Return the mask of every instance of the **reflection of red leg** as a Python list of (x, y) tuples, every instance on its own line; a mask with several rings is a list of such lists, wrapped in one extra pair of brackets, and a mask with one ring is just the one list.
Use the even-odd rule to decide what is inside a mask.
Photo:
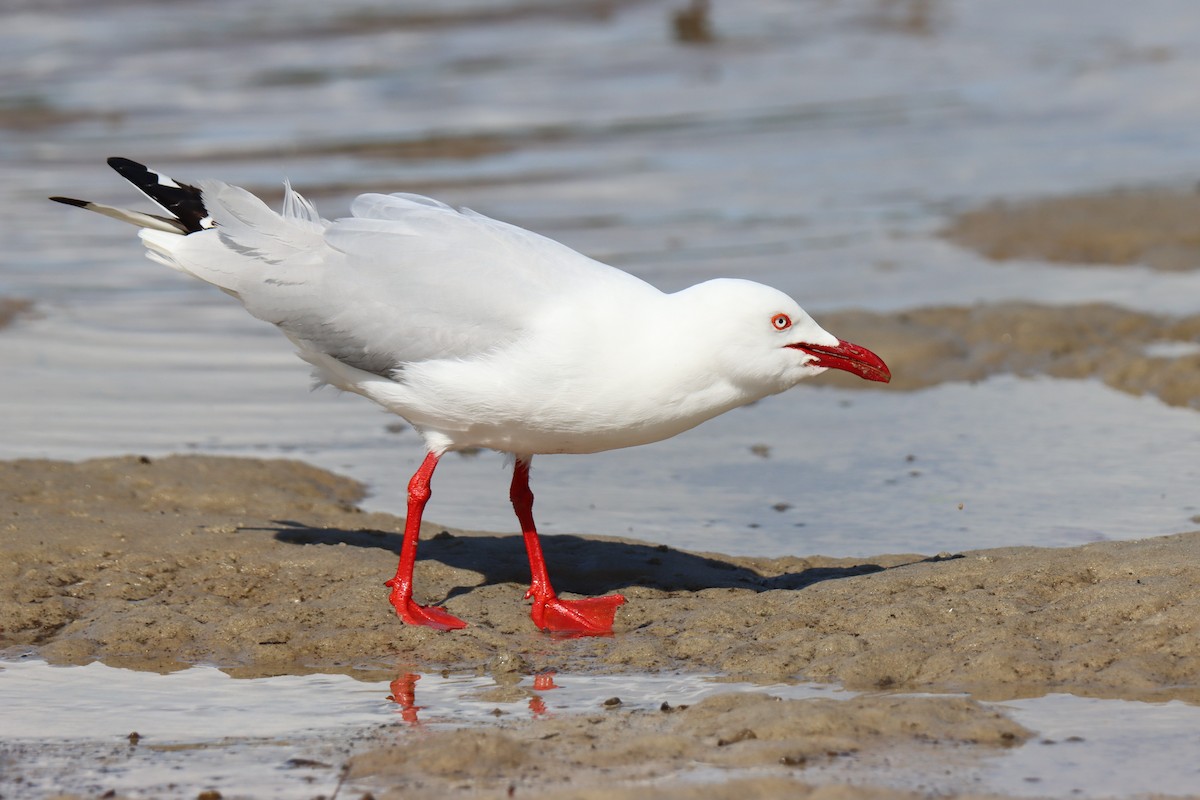
[(421, 676), (411, 673), (403, 673), (390, 683), (392, 694), (388, 699), (399, 705), (402, 718), (405, 722), (413, 725), (420, 724), (416, 714), (422, 708), (415, 704), (415, 683)]
[(533, 686), (534, 691), (543, 691), (560, 688), (554, 683), (554, 679), (557, 674), (555, 670), (549, 670), (535, 674)]
[(525, 597), (534, 599), (531, 617), (539, 628), (553, 632), (580, 635), (600, 635), (612, 633), (612, 626), (616, 608), (625, 602), (624, 596), (616, 595), (570, 601), (559, 599), (551, 585), (532, 514), (533, 495), (529, 487), (529, 463), (518, 458), (515, 464), (510, 496), (522, 529), (531, 569), (531, 586)]
[(466, 623), (440, 608), (417, 605), (412, 599), (413, 573), (423, 511), (430, 496), (430, 480), (438, 461), (438, 455), (429, 452), (410, 482), (408, 489), (408, 513), (405, 524), (405, 530), (397, 572), (385, 585), (391, 587), (390, 600), (400, 618), (409, 624), (424, 625), (440, 630), (450, 630), (466, 627)]
[[(559, 688), (554, 682), (556, 671), (548, 670), (534, 675), (533, 688), (535, 692), (547, 691)], [(529, 700), (529, 707), (534, 718), (550, 716), (544, 699), (540, 695), (536, 695)]]

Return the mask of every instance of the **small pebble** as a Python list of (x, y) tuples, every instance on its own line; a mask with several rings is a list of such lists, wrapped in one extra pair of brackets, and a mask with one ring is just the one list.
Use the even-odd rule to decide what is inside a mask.
[(756, 733), (751, 729), (746, 729), (739, 731), (729, 738), (722, 738), (717, 741), (717, 746), (722, 747), (744, 741), (757, 739)]

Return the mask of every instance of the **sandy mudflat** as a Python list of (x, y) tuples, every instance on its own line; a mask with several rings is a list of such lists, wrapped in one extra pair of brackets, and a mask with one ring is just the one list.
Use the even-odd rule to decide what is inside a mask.
[(0, 329), (10, 324), (20, 315), (29, 313), (32, 308), (32, 304), (28, 301), (20, 299), (0, 297)]
[(1099, 192), (1008, 202), (999, 201), (957, 216), (943, 233), (947, 238), (976, 250), (995, 260), (1031, 259), (1070, 264), (1144, 265), (1167, 272), (1200, 269), (1200, 232), (1195, 223), (1200, 214), (1200, 191), (1160, 187), (1142, 188), (1120, 188)]
[[(361, 486), (299, 462), (183, 456), (150, 460), (131, 456), (79, 463), (21, 461), (0, 463), (0, 643), (11, 653), (33, 649), (52, 663), (104, 663), (164, 671), (206, 660), (241, 675), (352, 670), (387, 680), (406, 670), (476, 670), (498, 676), (553, 670), (572, 672), (710, 671), (753, 680), (812, 679), (864, 690), (969, 691), (980, 699), (1004, 699), (1055, 691), (1120, 698), (1200, 700), (1200, 531), (1132, 542), (1108, 542), (1067, 549), (1011, 548), (938, 556), (895, 554), (862, 559), (794, 558), (763, 559), (689, 553), (627, 539), (547, 536), (547, 554), (560, 587), (589, 594), (620, 590), (630, 601), (618, 611), (615, 637), (556, 641), (533, 630), (522, 596), (527, 578), (520, 536), (426, 529), (417, 574), (419, 594), (473, 623), (463, 631), (442, 633), (400, 625), (387, 604), (382, 584), (393, 572), (401, 519), (357, 510)], [(781, 790), (801, 792), (802, 767), (831, 759), (975, 758), (979, 752), (1022, 742), (1029, 734), (994, 710), (962, 697), (903, 698), (875, 692), (853, 701), (783, 701), (755, 693), (652, 714), (613, 708), (588, 716), (509, 724), (498, 729), (431, 733), (358, 751), (349, 775), (402, 796), (435, 796), (516, 782), (528, 797), (569, 780), (580, 797), (684, 796), (664, 788), (656, 795), (637, 793), (630, 783), (694, 763), (767, 769), (739, 785), (722, 782), (704, 789), (709, 797), (777, 796)], [(905, 796), (859, 788), (840, 795), (825, 786), (819, 796)]]
[(336, 668), (394, 669), (398, 662), (421, 668), (487, 669), (489, 664), (515, 661), (530, 670), (707, 670), (754, 679), (797, 678), (838, 681), (850, 688), (967, 691), (994, 699), (1062, 689), (1108, 697), (1200, 697), (1200, 532), (1129, 542), (1107, 542), (1067, 549), (1005, 548), (939, 557), (895, 553), (862, 559), (794, 558), (765, 559), (689, 553), (636, 541), (565, 535), (545, 537), (558, 588), (589, 595), (619, 590), (630, 600), (617, 614), (618, 637), (552, 641), (533, 630), (522, 595), (529, 578), (519, 535), (462, 533), (428, 526), (418, 566), (418, 593), (473, 624), (452, 634), (400, 625), (386, 602), (383, 583), (394, 570), (402, 519), (355, 509), (361, 486), (299, 462), (180, 456), (158, 459), (123, 457), (80, 463), (25, 461), (0, 463), (2, 513), (0, 617), (4, 645), (34, 645), (48, 661), (170, 669), (205, 660), (253, 674)]
[(969, 690), (987, 698), (1004, 698), (1061, 689), (1107, 697), (1200, 697), (1200, 531), (1131, 542), (1103, 542), (1070, 549), (1008, 548), (940, 556), (891, 554), (862, 559), (737, 557), (690, 553), (630, 540), (562, 535), (545, 537), (553, 574), (561, 589), (590, 594), (620, 590), (630, 601), (617, 612), (616, 637), (553, 642), (534, 631), (522, 597), (528, 574), (520, 535), (470, 533), (427, 527), (417, 572), (418, 594), (474, 624), (451, 634), (400, 625), (387, 604), (382, 584), (393, 572), (402, 519), (358, 511), (359, 485), (299, 462), (177, 456), (151, 460), (130, 456), (79, 463), (22, 461), (0, 463), (1, 548), (0, 615), (4, 645), (32, 645), (51, 662), (80, 663), (98, 659), (110, 664), (169, 669), (204, 660), (238, 668), (245, 674), (357, 668), (388, 671), (399, 662), (421, 668), (484, 669), (500, 660), (518, 660), (526, 669), (584, 671), (707, 670), (753, 679), (801, 678), (839, 682), (853, 689)]
[[(510, 786), (519, 787), (521, 797), (553, 797), (569, 787), (571, 798), (735, 798), (808, 796), (909, 797), (908, 792), (842, 787), (839, 792), (807, 786), (795, 779), (808, 767), (852, 758), (863, 762), (864, 770), (880, 759), (943, 759), (961, 768), (987, 752), (1025, 742), (1030, 733), (993, 710), (962, 698), (896, 697), (861, 697), (846, 701), (825, 699), (785, 700), (754, 692), (717, 695), (691, 706), (639, 713), (600, 708), (593, 713), (518, 723), (491, 730), (462, 730), (425, 735), (416, 741), (378, 746), (351, 761), (350, 777), (396, 787), (382, 796), (432, 798), (447, 796), (469, 781), (473, 791), (501, 795)], [(775, 774), (706, 785), (640, 786), (631, 784), (679, 773), (698, 763), (718, 769), (758, 769)]]
[[(1104, 304), (1050, 306), (1019, 302), (971, 306), (932, 307), (887, 314), (859, 311), (823, 313), (820, 323), (853, 341), (869, 341), (890, 366), (895, 377), (885, 390), (914, 390), (952, 381), (978, 381), (995, 374), (1042, 375), (1071, 379), (1097, 378), (1115, 389), (1137, 395), (1151, 394), (1171, 405), (1200, 409), (1200, 315), (1178, 317), (1148, 314)], [(821, 381), (845, 389), (876, 389), (884, 387), (843, 374), (828, 374)]]

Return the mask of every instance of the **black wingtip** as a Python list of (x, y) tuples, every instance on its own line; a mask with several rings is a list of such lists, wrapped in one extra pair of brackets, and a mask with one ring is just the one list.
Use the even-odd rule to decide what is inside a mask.
[(110, 157), (105, 160), (109, 166), (123, 176), (128, 172), (137, 172), (142, 173), (150, 171), (144, 165), (127, 158), (121, 157)]
[(200, 189), (186, 183), (179, 182), (138, 162), (122, 157), (108, 157), (107, 164), (125, 179), (178, 220), (189, 233), (211, 228), (214, 224), (205, 207)]
[(121, 176), (143, 190), (145, 186), (158, 183), (160, 175), (143, 164), (124, 157), (110, 157), (106, 159), (106, 163)]
[(90, 202), (77, 199), (59, 196), (51, 196), (49, 199), (56, 202), (76, 207), (85, 208), (90, 204)]

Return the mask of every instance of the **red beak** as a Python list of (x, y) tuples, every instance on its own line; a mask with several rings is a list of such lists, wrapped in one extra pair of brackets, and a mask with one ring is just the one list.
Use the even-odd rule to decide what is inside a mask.
[(888, 383), (891, 378), (890, 369), (876, 354), (867, 349), (849, 342), (839, 340), (837, 346), (826, 346), (801, 343), (786, 346), (803, 351), (815, 357), (812, 365), (851, 372), (867, 380)]

